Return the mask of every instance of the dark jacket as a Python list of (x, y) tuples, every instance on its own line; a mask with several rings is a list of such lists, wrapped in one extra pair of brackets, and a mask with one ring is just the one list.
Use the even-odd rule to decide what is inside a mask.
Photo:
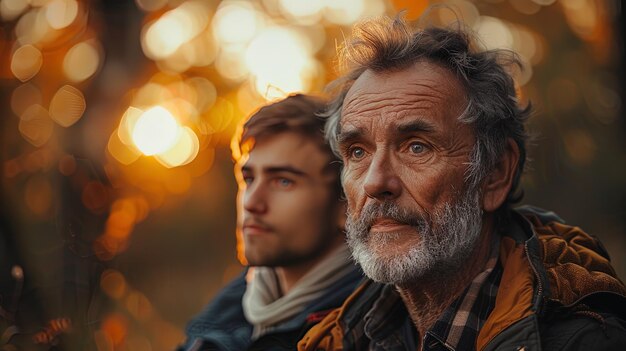
[(278, 326), (272, 331), (256, 340), (252, 341), (251, 337), (254, 327), (245, 319), (242, 304), (242, 299), (246, 288), (245, 271), (222, 290), (214, 300), (197, 316), (186, 327), (187, 341), (178, 351), (215, 350), (241, 351), (246, 350), (295, 350), (297, 343), (306, 332), (332, 310), (340, 306), (344, 301), (354, 290), (363, 277), (362, 272), (356, 265), (353, 271), (326, 292), (318, 299), (309, 305), (299, 314), (294, 318)]
[[(606, 250), (596, 238), (585, 233), (578, 228), (565, 225), (552, 213), (526, 207), (513, 212), (500, 242), (500, 260), (503, 270), (494, 308), (480, 331), (475, 344), (468, 347), (482, 350), (626, 350), (626, 289), (611, 267)], [(351, 350), (347, 345), (384, 345), (376, 349), (408, 350), (411, 341), (395, 339), (393, 343), (385, 343), (387, 335), (380, 333), (367, 340), (352, 340), (354, 335), (364, 334), (351, 332), (356, 320), (363, 319), (385, 286), (370, 281), (361, 285), (346, 301), (342, 307), (332, 312), (320, 323), (311, 329), (298, 345), (298, 350)], [(401, 304), (404, 311), (408, 317), (405, 307)]]

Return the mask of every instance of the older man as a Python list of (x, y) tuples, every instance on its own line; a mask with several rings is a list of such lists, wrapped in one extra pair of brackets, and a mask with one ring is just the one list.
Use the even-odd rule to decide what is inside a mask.
[(353, 255), (371, 281), (361, 286), (346, 302), (307, 334), (298, 347), (303, 350), (491, 350), (621, 349), (626, 346), (624, 284), (618, 279), (600, 242), (576, 228), (567, 226), (552, 213), (532, 208), (512, 209), (526, 157), (526, 133), (524, 125), (531, 109), (519, 107), (513, 80), (505, 69), (507, 64), (519, 64), (514, 53), (478, 50), (470, 35), (461, 29), (427, 28), (414, 33), (401, 18), (365, 22), (355, 29), (356, 38), (343, 50), (353, 69), (339, 80), (338, 96), (327, 113), (326, 133), (332, 148), (343, 160), (342, 180), (348, 203), (348, 239)]
[(293, 350), (301, 336), (332, 309), (340, 306), (362, 278), (362, 271), (351, 262), (344, 235), (345, 203), (340, 200), (341, 190), (338, 165), (323, 136), (323, 120), (315, 115), (324, 105), (319, 99), (303, 95), (294, 95), (262, 108), (250, 117), (233, 141), (233, 157), (236, 161), (235, 174), (239, 184), (238, 205), (238, 235), (239, 245), (250, 268), (226, 287), (205, 310), (190, 323), (187, 329), (187, 342), (180, 350)]

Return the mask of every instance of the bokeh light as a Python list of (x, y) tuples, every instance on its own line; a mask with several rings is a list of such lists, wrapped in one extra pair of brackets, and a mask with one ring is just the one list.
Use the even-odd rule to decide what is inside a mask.
[(196, 110), (200, 113), (204, 112), (210, 108), (214, 105), (217, 98), (217, 90), (215, 86), (212, 82), (205, 78), (201, 77), (193, 77), (186, 80), (185, 82), (188, 86), (192, 88), (195, 93), (189, 100), (194, 106)]
[(120, 134), (117, 128), (110, 136), (109, 140), (107, 144), (107, 149), (110, 154), (119, 162), (124, 165), (128, 165), (136, 161), (141, 156), (141, 152), (131, 145), (123, 143), (119, 136)]
[(217, 99), (213, 107), (209, 110), (207, 114), (203, 115), (200, 121), (198, 121), (198, 128), (200, 132), (205, 135), (208, 135), (221, 132), (235, 117), (235, 107), (229, 100), (222, 98), (217, 98)]
[(357, 21), (364, 14), (365, 8), (364, 0), (331, 0), (326, 2), (326, 8), (324, 14), (325, 18), (332, 23), (343, 25), (349, 25)]
[(127, 285), (125, 279), (122, 274), (118, 271), (110, 269), (106, 269), (101, 275), (100, 280), (100, 285), (103, 291), (109, 296), (114, 299), (119, 299), (123, 297), (127, 291)]
[(173, 146), (155, 156), (156, 159), (167, 168), (182, 166), (192, 161), (197, 156), (199, 149), (199, 140), (195, 133), (189, 127), (182, 127), (178, 139)]
[(249, 84), (242, 84), (239, 88), (237, 92), (237, 106), (241, 113), (246, 116), (251, 114), (255, 111), (262, 105), (267, 102), (262, 96), (258, 94), (255, 87), (249, 82)]
[(51, 101), (49, 111), (51, 118), (60, 125), (64, 127), (69, 127), (78, 121), (82, 116), (86, 108), (86, 101), (81, 91), (74, 87), (69, 85), (65, 85), (56, 92)]
[(23, 82), (28, 80), (35, 76), (39, 71), (43, 63), (43, 58), (39, 49), (32, 45), (25, 45), (18, 48), (13, 54), (11, 62), (11, 71), (14, 75), (17, 78)]
[(68, 79), (73, 82), (80, 82), (85, 80), (92, 76), (98, 69), (100, 62), (100, 54), (94, 45), (88, 42), (81, 42), (72, 47), (66, 54), (63, 61), (63, 70)]
[(176, 51), (188, 38), (185, 32), (184, 19), (180, 19), (170, 15), (159, 19), (150, 25), (146, 31), (144, 43), (145, 43), (144, 51), (147, 56), (157, 59), (167, 57)]
[(17, 38), (17, 42), (23, 45), (28, 44), (36, 44), (45, 41), (50, 36), (54, 35), (53, 30), (50, 26), (46, 16), (45, 10), (40, 8), (31, 8), (27, 13), (20, 17), (15, 27), (15, 34)]
[(172, 54), (164, 59), (156, 62), (157, 66), (161, 72), (175, 73), (179, 73), (189, 70), (193, 65), (193, 60), (196, 55), (195, 52), (195, 47), (188, 44), (190, 43), (185, 43), (177, 50)]
[(53, 131), (53, 122), (50, 118), (48, 111), (39, 104), (35, 104), (24, 111), (24, 113), (20, 116), (20, 120), (18, 128), (23, 137), (31, 144), (38, 147), (44, 145), (51, 138)]
[(107, 338), (114, 346), (118, 346), (122, 345), (126, 338), (128, 331), (128, 319), (124, 315), (117, 313), (113, 313), (108, 316), (102, 321), (101, 328)]
[(474, 27), (474, 29), (484, 45), (486, 49), (490, 50), (493, 49), (513, 49), (513, 36), (508, 25), (498, 18), (487, 16), (482, 16)]
[(155, 106), (142, 114), (138, 119), (133, 128), (132, 137), (134, 143), (143, 154), (148, 156), (164, 152), (170, 148), (176, 141), (180, 133), (180, 128), (174, 116), (166, 109), (160, 106)]
[(452, 0), (450, 1), (446, 1), (446, 6), (435, 10), (442, 24), (450, 24), (458, 22), (460, 19), (466, 25), (470, 27), (474, 26), (480, 19), (480, 12), (474, 3), (466, 0)]
[(249, 70), (246, 65), (244, 53), (245, 47), (241, 45), (237, 46), (232, 45), (227, 47), (223, 47), (216, 58), (215, 67), (221, 76), (227, 80), (234, 82), (241, 82), (246, 79), (247, 75), (249, 74)]
[(289, 16), (297, 19), (301, 21), (303, 20), (307, 23), (313, 23), (319, 21), (320, 16), (323, 9), (325, 5), (325, 1), (294, 0), (280, 0), (279, 3), (282, 11)]
[(228, 44), (243, 44), (247, 43), (252, 39), (262, 26), (262, 21), (260, 17), (251, 2), (243, 1), (229, 1), (221, 3), (213, 19), (213, 25), (215, 36), (221, 43)]
[(195, 77), (185, 80), (175, 80), (166, 86), (150, 82), (140, 89), (134, 100), (144, 100), (150, 102), (145, 92), (152, 92), (169, 97), (157, 106), (153, 106), (144, 112), (137, 108), (132, 106), (127, 109), (122, 118), (118, 129), (111, 134), (107, 147), (110, 154), (119, 162), (127, 165), (132, 163), (138, 159), (141, 153), (148, 156), (154, 156), (157, 161), (167, 168), (182, 166), (193, 161), (200, 151), (200, 144), (198, 136), (192, 129), (182, 125), (186, 123), (200, 123), (199, 112), (208, 110), (215, 103), (216, 95), (215, 88), (210, 81), (204, 78)]
[(250, 44), (246, 52), (246, 63), (253, 77), (256, 89), (259, 94), (269, 99), (281, 97), (293, 92), (307, 91), (312, 77), (315, 73), (316, 64), (310, 53), (311, 47), (306, 38), (293, 31), (283, 27), (270, 27), (258, 34)]
[(137, 90), (133, 98), (133, 105), (138, 108), (146, 108), (172, 98), (173, 96), (164, 86), (158, 83), (149, 82)]
[(515, 30), (512, 31), (514, 46), (515, 50), (522, 56), (529, 60), (531, 63), (536, 64), (541, 61), (542, 57), (542, 49), (536, 34), (532, 32), (526, 28), (519, 26), (515, 26)]
[(126, 240), (134, 228), (136, 217), (136, 212), (134, 204), (130, 201), (123, 199), (115, 201), (111, 207), (111, 212), (106, 223), (105, 233), (104, 235), (120, 241)]
[(64, 28), (68, 26), (77, 18), (79, 7), (77, 0), (53, 0), (46, 4), (45, 9), (45, 16), (51, 28), (56, 29), (60, 29)]
[(193, 39), (185, 43), (171, 55), (157, 62), (157, 66), (163, 71), (179, 73), (183, 72), (192, 67), (204, 67), (213, 63), (217, 55), (217, 47), (213, 37), (211, 36), (209, 31), (204, 31)]
[(577, 0), (571, 1), (560, 1), (559, 3), (563, 6), (567, 21), (574, 32), (580, 37), (587, 40), (593, 39), (598, 33), (598, 8), (599, 4), (592, 0)]
[(131, 106), (125, 112), (121, 119), (119, 128), (115, 134), (117, 134), (119, 141), (126, 145), (130, 146), (134, 146), (132, 136), (134, 127), (137, 121), (141, 116), (143, 111), (135, 107)]
[(26, 0), (2, 0), (0, 3), (0, 18), (5, 21), (10, 21), (16, 18), (23, 13), (23, 11), (27, 9), (30, 3)]
[(156, 59), (163, 59), (171, 55), (184, 44), (192, 39), (202, 31), (208, 25), (208, 3), (201, 1), (187, 1), (176, 8), (167, 12), (155, 21), (148, 25), (142, 37), (142, 46), (146, 55), (151, 58)]

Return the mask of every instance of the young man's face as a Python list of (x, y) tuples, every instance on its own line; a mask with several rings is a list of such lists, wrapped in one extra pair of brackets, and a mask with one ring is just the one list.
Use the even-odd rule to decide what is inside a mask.
[(338, 174), (334, 174), (328, 166), (331, 160), (329, 156), (321, 150), (319, 145), (307, 137), (291, 132), (286, 132), (264, 137), (257, 141), (244, 162), (236, 167), (239, 186), (238, 203), (238, 227), (243, 239), (245, 256), (250, 266), (264, 266), (285, 267), (297, 265), (313, 261), (328, 251), (337, 240), (337, 236), (342, 235), (340, 228), (344, 214), (343, 206), (339, 201), (334, 185)]

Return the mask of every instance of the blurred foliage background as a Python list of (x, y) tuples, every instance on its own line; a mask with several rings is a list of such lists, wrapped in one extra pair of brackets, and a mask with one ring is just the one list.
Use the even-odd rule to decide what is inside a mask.
[(549, 209), (604, 240), (619, 276), (626, 277), (626, 170), (624, 110), (624, 16), (620, 0), (464, 0), (442, 1), (410, 0), (268, 0), (248, 1), (150, 0), (120, 1), (69, 0), (0, 0), (0, 181), (0, 350), (31, 349), (168, 351), (184, 339), (184, 325), (229, 280), (241, 271), (235, 252), (235, 187), (228, 143), (239, 121), (263, 104), (292, 92), (318, 92), (338, 74), (334, 60), (337, 46), (350, 34), (351, 26), (360, 19), (407, 10), (406, 17), (414, 21), (432, 4), (447, 4), (448, 8), (431, 10), (426, 21), (449, 24), (459, 18), (480, 35), (486, 48), (511, 48), (519, 53), (527, 69), (516, 74), (521, 101), (532, 101), (536, 111), (529, 125), (536, 138), (530, 152), (532, 160), (524, 180), (525, 202)]

